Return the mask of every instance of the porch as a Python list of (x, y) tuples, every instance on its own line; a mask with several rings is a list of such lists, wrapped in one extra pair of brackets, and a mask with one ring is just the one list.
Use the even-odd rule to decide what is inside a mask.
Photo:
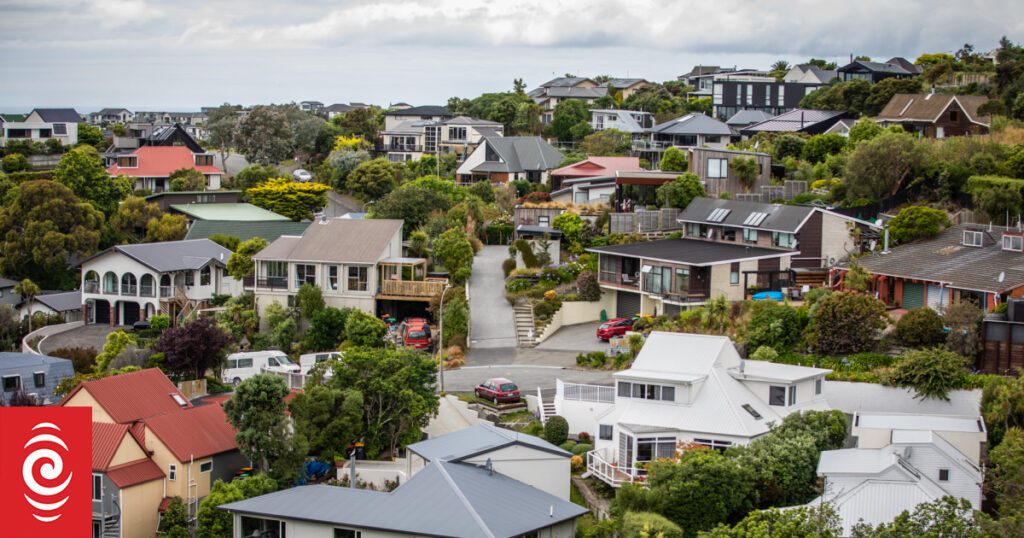
[(593, 450), (587, 453), (587, 469), (590, 474), (609, 485), (616, 488), (621, 487), (624, 483), (639, 482), (644, 482), (648, 471), (644, 468), (637, 468), (633, 466), (619, 466), (617, 460), (610, 449), (605, 448)]
[(419, 258), (394, 257), (385, 259), (377, 263), (379, 285), (376, 298), (382, 300), (426, 301), (442, 293), (448, 282), (446, 278), (427, 277), (427, 263), (425, 259)]

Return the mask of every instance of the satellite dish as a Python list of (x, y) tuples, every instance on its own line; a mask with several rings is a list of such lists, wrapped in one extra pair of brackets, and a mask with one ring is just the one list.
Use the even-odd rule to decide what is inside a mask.
[(1000, 273), (997, 278), (998, 282), (1001, 283), (1005, 280), (1005, 272), (1000, 272)]

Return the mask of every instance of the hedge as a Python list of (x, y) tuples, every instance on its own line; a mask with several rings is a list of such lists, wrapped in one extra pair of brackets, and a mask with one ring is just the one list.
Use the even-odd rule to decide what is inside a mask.
[(969, 177), (967, 184), (967, 191), (973, 193), (987, 189), (1009, 185), (1015, 187), (1024, 193), (1024, 180), (1001, 176), (987, 175), (977, 175)]

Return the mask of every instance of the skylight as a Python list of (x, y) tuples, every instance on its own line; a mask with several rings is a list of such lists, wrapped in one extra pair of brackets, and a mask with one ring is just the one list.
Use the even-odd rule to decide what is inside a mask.
[(182, 407), (187, 407), (188, 403), (180, 394), (176, 393), (169, 394), (175, 401), (178, 405)]
[(759, 420), (763, 418), (750, 404), (742, 404), (742, 408), (750, 414), (755, 420)]
[(717, 208), (707, 217), (706, 221), (711, 222), (722, 222), (728, 215), (732, 211), (729, 209)]
[(767, 216), (767, 213), (759, 212), (753, 212), (746, 219), (743, 224), (749, 226), (758, 226), (764, 221)]

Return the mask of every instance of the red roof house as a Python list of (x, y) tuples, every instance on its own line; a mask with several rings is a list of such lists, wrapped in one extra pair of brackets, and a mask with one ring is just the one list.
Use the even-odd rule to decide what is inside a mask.
[(137, 177), (136, 189), (146, 188), (155, 193), (162, 192), (170, 188), (168, 179), (171, 173), (182, 168), (192, 168), (202, 173), (207, 179), (206, 190), (220, 190), (221, 177), (225, 172), (213, 165), (214, 155), (209, 153), (195, 153), (186, 146), (145, 146), (134, 150), (131, 154), (118, 155), (116, 163), (106, 170), (112, 177), (123, 176)]
[(593, 156), (584, 160), (551, 171), (552, 183), (552, 192), (562, 188), (564, 181), (574, 179), (608, 176), (613, 176), (619, 171), (639, 171), (644, 169), (640, 166), (639, 157), (611, 156)]

